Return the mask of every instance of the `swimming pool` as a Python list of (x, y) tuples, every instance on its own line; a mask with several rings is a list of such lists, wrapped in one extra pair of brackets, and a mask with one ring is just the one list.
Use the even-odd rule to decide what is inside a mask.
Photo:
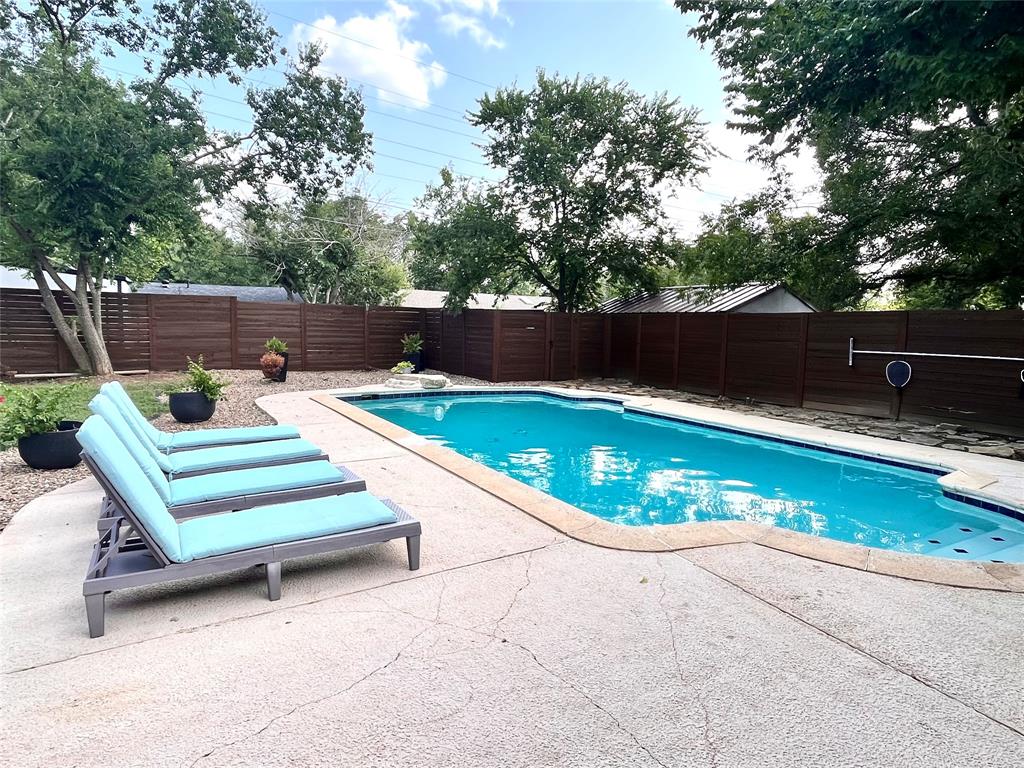
[(542, 393), (449, 393), (342, 396), (354, 405), (610, 522), (636, 526), (723, 520), (744, 520), (873, 547), (959, 559), (998, 562), (1024, 562), (1024, 522), (965, 497), (951, 498), (936, 481), (943, 470), (848, 455), (626, 409), (612, 401), (579, 400)]

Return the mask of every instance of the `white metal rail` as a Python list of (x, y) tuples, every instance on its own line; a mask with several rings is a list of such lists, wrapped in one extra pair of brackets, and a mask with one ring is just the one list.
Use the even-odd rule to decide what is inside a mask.
[(855, 337), (849, 337), (849, 344), (848, 365), (852, 367), (854, 363), (854, 354), (884, 356), (897, 358), (908, 357), (919, 357), (942, 358), (965, 359), (995, 361), (1018, 362), (1024, 363), (1024, 357), (1009, 357), (982, 355), (970, 355), (946, 353), (932, 353), (897, 351), (871, 350), (855, 349)]

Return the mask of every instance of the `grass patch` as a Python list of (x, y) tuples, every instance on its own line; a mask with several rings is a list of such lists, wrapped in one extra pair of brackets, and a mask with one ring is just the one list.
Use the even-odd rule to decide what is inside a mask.
[[(176, 378), (157, 381), (122, 381), (122, 385), (142, 414), (149, 420), (169, 411), (166, 401), (162, 402), (159, 397), (169, 391), (174, 391), (183, 384), (184, 378)], [(87, 405), (99, 390), (100, 382), (89, 380), (82, 380), (63, 383), (44, 382), (27, 384), (16, 384), (20, 388), (71, 388), (72, 394), (65, 419), (83, 421), (92, 414)]]

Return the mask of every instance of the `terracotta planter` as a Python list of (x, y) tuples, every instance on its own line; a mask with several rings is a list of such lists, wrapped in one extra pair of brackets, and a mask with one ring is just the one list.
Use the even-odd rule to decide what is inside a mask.
[(35, 469), (51, 470), (74, 467), (81, 462), (81, 447), (77, 440), (77, 432), (82, 423), (77, 421), (60, 421), (57, 426), (57, 431), (27, 436), (18, 439), (18, 448), (20, 456), (27, 465)]

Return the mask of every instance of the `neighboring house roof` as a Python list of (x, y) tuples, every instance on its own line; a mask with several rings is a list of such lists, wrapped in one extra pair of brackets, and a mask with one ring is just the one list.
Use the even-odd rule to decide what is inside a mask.
[[(528, 295), (510, 295), (506, 297), (501, 297), (494, 294), (478, 293), (469, 300), (468, 309), (534, 310), (547, 308), (550, 299), (544, 296)], [(395, 305), (410, 308), (442, 308), (447, 294), (443, 291), (413, 289), (405, 292)]]
[[(9, 289), (21, 289), (38, 290), (38, 286), (28, 271), (19, 268), (0, 266), (0, 288)], [(72, 273), (60, 273), (61, 277), (70, 288), (74, 289), (76, 285), (76, 276)], [(104, 280), (102, 290), (106, 292), (117, 292), (117, 285), (116, 281)], [(55, 282), (48, 275), (45, 279), (52, 290), (59, 290)]]
[(801, 311), (815, 311), (812, 305), (797, 296), (780, 284), (748, 283), (732, 288), (715, 288), (705, 285), (675, 286), (664, 288), (657, 292), (641, 294), (626, 298), (611, 299), (601, 304), (597, 311), (608, 313), (660, 312), (674, 313), (683, 312), (731, 312), (777, 291), (784, 292), (808, 309)]
[(150, 283), (134, 286), (134, 293), (154, 295), (236, 297), (239, 301), (252, 302), (289, 302), (302, 303), (302, 298), (297, 294), (292, 294), (291, 298), (282, 286), (240, 286), (176, 283)]

